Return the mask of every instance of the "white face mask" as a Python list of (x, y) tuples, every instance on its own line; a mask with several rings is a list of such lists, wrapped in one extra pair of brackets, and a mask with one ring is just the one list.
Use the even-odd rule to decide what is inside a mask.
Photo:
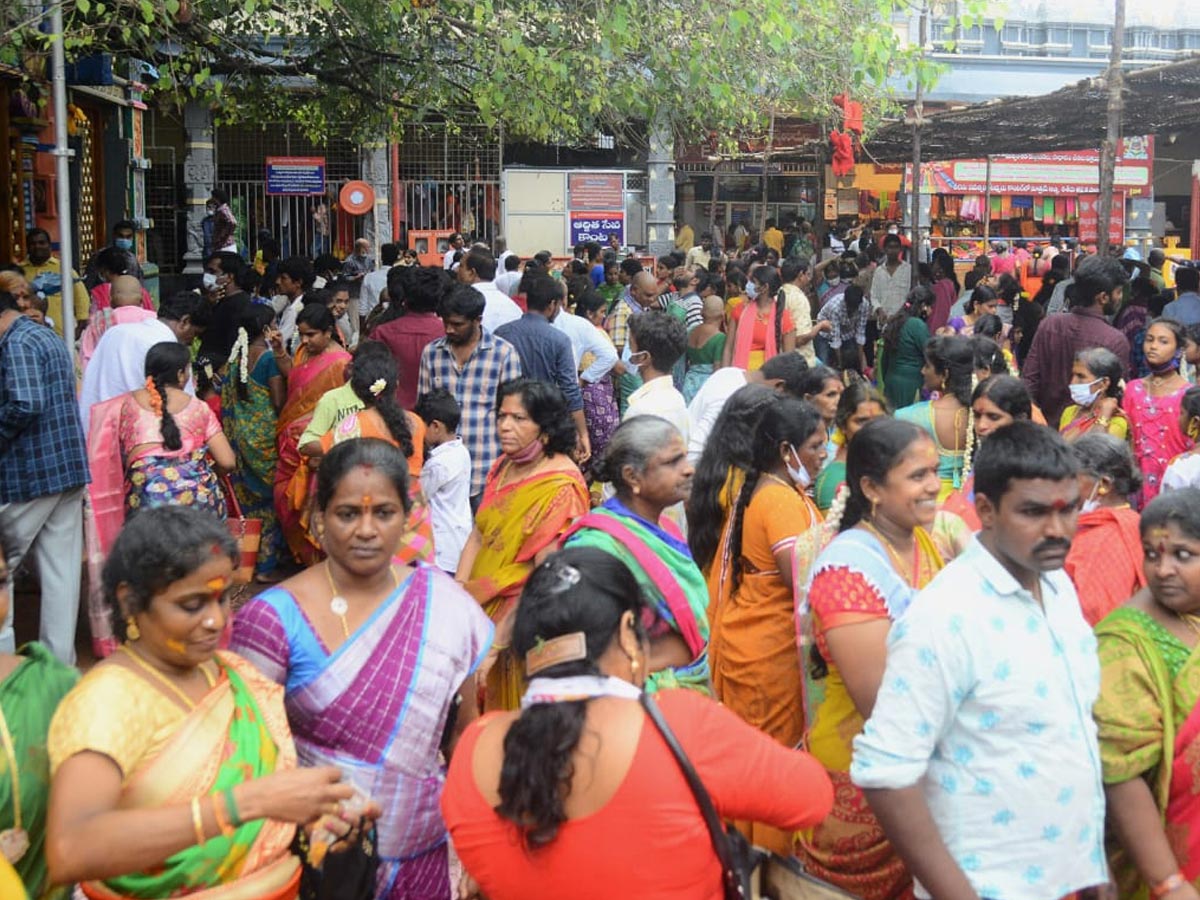
[(748, 282), (746, 286), (746, 294), (749, 299), (752, 300), (756, 299), (757, 295), (757, 285), (753, 282)]
[(799, 455), (795, 448), (791, 447), (790, 452), (794, 461), (797, 463), (797, 467), (793, 467), (790, 463), (787, 466), (788, 473), (794, 484), (802, 490), (806, 490), (812, 484), (812, 477), (806, 467), (800, 462)]
[(650, 354), (646, 351), (640, 351), (630, 355), (629, 361), (632, 365), (639, 368), (650, 362)]
[(212, 291), (217, 285), (217, 275), (210, 272), (204, 272), (202, 276), (202, 285), (205, 291)]
[(1092, 392), (1092, 387), (1098, 383), (1102, 379), (1097, 379), (1089, 383), (1081, 384), (1069, 384), (1069, 391), (1072, 402), (1078, 406), (1085, 407), (1092, 405), (1098, 395)]
[(1096, 482), (1088, 499), (1083, 502), (1081, 506), (1081, 513), (1087, 513), (1098, 509), (1100, 505), (1100, 501), (1098, 494), (1100, 486), (1100, 482)]

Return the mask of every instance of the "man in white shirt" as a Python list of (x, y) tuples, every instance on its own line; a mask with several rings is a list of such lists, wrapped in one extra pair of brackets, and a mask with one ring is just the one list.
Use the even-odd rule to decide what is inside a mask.
[(285, 346), (289, 353), (294, 352), (296, 341), (296, 319), (303, 306), (303, 294), (312, 288), (315, 280), (312, 264), (304, 257), (291, 257), (280, 262), (276, 283), (280, 294), (272, 298), (272, 305), (279, 317), (278, 326)]
[(761, 384), (803, 400), (802, 387), (804, 376), (809, 367), (805, 359), (797, 353), (780, 353), (768, 360), (759, 370), (751, 371), (733, 367), (722, 367), (708, 377), (687, 408), (689, 427), (687, 442), (689, 461), (694, 465), (699, 461), (718, 418), (729, 398), (741, 388), (749, 384)]
[(497, 263), (498, 270), (502, 270), (496, 277), (495, 282), (498, 289), (511, 298), (516, 296), (522, 278), (521, 265), (521, 260), (516, 254), (508, 253), (506, 257)]
[(494, 333), (500, 326), (520, 319), (522, 315), (520, 307), (508, 296), (499, 289), (495, 283), (496, 263), (490, 253), (482, 249), (473, 249), (461, 259), (456, 275), (459, 282), (472, 286), (484, 296), (485, 306), (482, 322), (484, 328)]
[(358, 330), (361, 331), (363, 324), (371, 313), (379, 304), (382, 291), (386, 288), (388, 271), (398, 262), (401, 247), (397, 244), (387, 243), (381, 246), (380, 251), (381, 267), (368, 273), (363, 277), (358, 304)]
[(426, 424), (426, 443), (429, 448), (421, 474), (421, 488), (429, 508), (434, 537), (435, 559), (437, 566), (452, 575), (456, 572), (460, 557), (473, 527), (473, 519), (470, 502), (471, 470), (471, 456), (457, 433), (462, 413), (453, 395), (445, 389), (436, 389), (419, 397), (415, 411)]
[(870, 301), (885, 319), (889, 318), (901, 309), (911, 288), (911, 265), (901, 259), (903, 247), (899, 235), (889, 233), (884, 238), (882, 247), (886, 257), (885, 262), (877, 267), (872, 277), (870, 288)]
[(567, 335), (571, 342), (576, 371), (585, 355), (589, 353), (593, 354), (594, 360), (580, 375), (580, 380), (592, 384), (604, 378), (619, 360), (614, 345), (601, 334), (598, 328), (586, 319), (566, 310), (566, 284), (559, 282), (564, 297), (551, 324), (558, 330)]
[[(80, 412), (83, 431), (87, 436), (92, 406), (145, 386), (145, 359), (150, 348), (159, 343), (175, 341), (188, 345), (205, 330), (211, 318), (211, 306), (207, 300), (194, 292), (179, 292), (160, 304), (157, 318), (110, 327), (100, 339), (85, 371), (79, 397)], [(194, 395), (194, 383), (190, 379), (183, 390)]]
[(687, 336), (685, 324), (665, 311), (650, 310), (630, 320), (630, 361), (642, 377), (643, 384), (630, 395), (624, 420), (640, 415), (656, 415), (668, 420), (677, 428), (686, 442), (689, 434), (687, 407), (682, 395), (674, 386), (671, 372), (686, 350)]
[[(851, 780), (863, 790), (887, 837), (914, 877), (917, 897), (973, 897), (1030, 900), (1063, 897), (1109, 881), (1105, 852), (1105, 791), (1093, 709), (1101, 685), (1096, 639), (1083, 617), (1072, 581), (1062, 570), (1075, 531), (1081, 498), (1075, 458), (1059, 434), (1025, 420), (993, 432), (979, 449), (974, 470), (975, 505), (983, 528), (974, 541), (915, 598), (889, 631), (886, 665), (868, 722), (854, 742)], [(871, 524), (887, 544), (898, 544), (904, 537), (881, 519)], [(863, 479), (868, 503), (876, 488)]]
[(443, 267), (446, 271), (450, 271), (453, 267), (455, 254), (464, 248), (464, 237), (459, 233), (455, 232), (448, 237), (448, 248), (443, 257)]
[(507, 270), (506, 263), (509, 257), (516, 255), (512, 251), (507, 248), (507, 242), (505, 237), (501, 236), (497, 236), (493, 241), (494, 255), (497, 261), (498, 270), (502, 272)]

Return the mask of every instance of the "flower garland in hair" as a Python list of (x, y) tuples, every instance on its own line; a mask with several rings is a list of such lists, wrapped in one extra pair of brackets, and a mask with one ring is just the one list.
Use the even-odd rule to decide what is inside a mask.
[(382, 378), (378, 378), (369, 386), (369, 390), (373, 397), (377, 398), (387, 389), (387, 381)]
[(245, 328), (238, 328), (237, 337), (228, 361), (230, 364), (237, 363), (239, 371), (239, 379), (244, 385), (248, 380), (248, 358), (249, 342), (248, 333)]
[(837, 534), (844, 515), (850, 494), (849, 484), (843, 482), (838, 488), (822, 526), (824, 532), (822, 546)]
[[(954, 483), (955, 488), (960, 488), (965, 478), (969, 476), (972, 468), (976, 439), (974, 428), (975, 421), (973, 403), (968, 407), (966, 443), (961, 471), (956, 472)], [(978, 377), (973, 372), (971, 380), (971, 397), (978, 385)]]
[(163, 412), (163, 399), (155, 382), (153, 377), (147, 376), (145, 383), (145, 388), (149, 395), (148, 399), (151, 409), (157, 416), (161, 417)]

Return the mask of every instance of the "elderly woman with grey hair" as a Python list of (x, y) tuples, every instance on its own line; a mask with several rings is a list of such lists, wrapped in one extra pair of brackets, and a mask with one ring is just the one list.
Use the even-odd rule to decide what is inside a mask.
[(1096, 429), (1078, 438), (1071, 446), (1080, 468), (1079, 479), (1083, 506), (1064, 568), (1075, 585), (1084, 617), (1093, 627), (1111, 611), (1124, 603), (1147, 584), (1143, 569), (1143, 552), (1139, 526), (1140, 515), (1131, 507), (1130, 499), (1142, 486), (1142, 477), (1129, 446), (1125, 441)]
[(1092, 431), (1107, 433), (1121, 440), (1127, 437), (1130, 425), (1120, 407), (1124, 389), (1124, 366), (1115, 354), (1106, 348), (1097, 347), (1079, 351), (1075, 356), (1069, 388), (1072, 402), (1063, 410), (1058, 429), (1065, 440), (1071, 442)]
[(687, 686), (708, 694), (710, 681), (707, 651), (709, 632), (706, 610), (709, 599), (706, 582), (681, 534), (664, 514), (665, 509), (686, 500), (690, 492), (693, 472), (683, 437), (671, 422), (648, 414), (628, 419), (614, 431), (598, 471), (598, 480), (611, 484), (615, 495), (580, 520), (567, 532), (563, 546), (599, 548), (623, 561), (633, 573), (657, 619), (648, 625), (650, 648), (647, 690)]

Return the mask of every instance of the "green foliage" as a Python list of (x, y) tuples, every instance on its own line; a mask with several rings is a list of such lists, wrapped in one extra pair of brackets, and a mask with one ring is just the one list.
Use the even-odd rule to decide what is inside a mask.
[[(151, 60), (163, 76), (154, 91), (160, 102), (208, 101), (220, 122), (290, 119), (317, 135), (335, 130), (356, 139), (398, 130), (405, 122), (431, 118), (502, 125), (509, 136), (532, 141), (585, 141), (600, 131), (644, 141), (645, 123), (661, 112), (681, 139), (713, 138), (728, 145), (743, 135), (764, 135), (771, 115), (797, 115), (837, 124), (830, 97), (847, 90), (864, 103), (869, 125), (893, 109), (887, 79), (932, 81), (939, 71), (899, 38), (892, 17), (912, 14), (913, 7), (898, 0), (737, 0), (736, 4), (695, 0), (235, 0), (65, 0), (66, 49), (74, 57), (101, 50)], [(45, 42), (35, 27), (9, 31), (19, 43)], [(24, 5), (18, 0), (0, 0), (15, 13), (2, 21), (15, 24)], [(958, 3), (971, 15), (983, 2)]]

